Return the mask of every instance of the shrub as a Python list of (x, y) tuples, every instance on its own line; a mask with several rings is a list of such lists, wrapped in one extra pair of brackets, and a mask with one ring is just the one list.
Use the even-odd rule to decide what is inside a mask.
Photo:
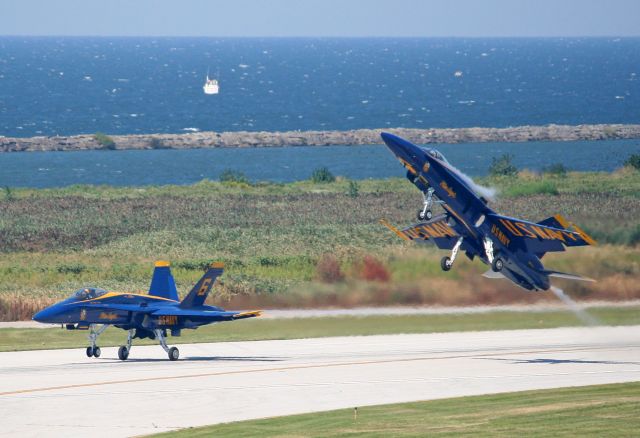
[(334, 175), (333, 175), (327, 167), (321, 167), (314, 170), (312, 174), (311, 178), (314, 183), (333, 183), (336, 179)]
[(380, 261), (373, 257), (368, 255), (363, 258), (360, 269), (360, 276), (363, 280), (370, 281), (374, 281), (387, 282), (390, 278), (390, 274), (387, 268)]
[(359, 195), (359, 183), (353, 180), (350, 180), (349, 183), (348, 191), (347, 193), (349, 197), (354, 198), (358, 197)]
[(640, 170), (640, 154), (632, 154), (625, 160), (624, 165), (625, 167), (629, 167), (633, 168), (637, 170)]
[(65, 274), (79, 274), (87, 270), (87, 266), (83, 264), (79, 263), (75, 263), (73, 264), (65, 264), (59, 265), (56, 269), (58, 273)]
[(337, 259), (334, 255), (330, 254), (326, 254), (321, 257), (316, 266), (316, 275), (318, 280), (325, 283), (335, 283), (344, 280), (344, 275), (341, 270), (340, 265)]
[(169, 149), (170, 147), (166, 145), (165, 144), (163, 140), (160, 138), (154, 137), (152, 138), (151, 138), (149, 142), (149, 146), (153, 149)]
[(116, 146), (115, 142), (112, 138), (105, 134), (100, 132), (98, 132), (94, 135), (94, 139), (102, 146), (101, 149), (111, 150), (115, 150)]
[(492, 162), (489, 168), (489, 174), (492, 176), (515, 176), (518, 171), (517, 167), (513, 163), (513, 155), (509, 154), (505, 154), (500, 157), (493, 157)]
[(243, 172), (229, 169), (225, 169), (219, 176), (219, 180), (224, 183), (233, 183), (248, 184), (250, 183), (248, 179)]
[(8, 186), (5, 186), (4, 189), (5, 200), (10, 202), (11, 201), (15, 200), (15, 197), (14, 192), (12, 188)]
[(555, 163), (545, 167), (542, 169), (543, 173), (556, 176), (562, 177), (566, 177), (568, 170), (562, 163)]

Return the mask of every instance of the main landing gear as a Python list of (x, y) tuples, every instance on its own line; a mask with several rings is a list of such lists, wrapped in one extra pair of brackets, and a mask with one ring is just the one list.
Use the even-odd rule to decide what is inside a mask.
[(490, 264), (493, 272), (499, 272), (503, 269), (504, 265), (503, 260), (499, 257), (495, 256), (493, 248), (493, 243), (491, 239), (485, 236), (484, 243), (484, 247), (487, 260)]
[(167, 347), (165, 336), (163, 330), (159, 329), (154, 329), (155, 335), (163, 349), (167, 352), (169, 359), (172, 361), (178, 360), (179, 356), (179, 351), (177, 347)]
[(86, 352), (87, 357), (93, 357), (98, 358), (101, 354), (101, 349), (96, 344), (98, 336), (104, 332), (109, 326), (108, 324), (104, 324), (98, 329), (96, 329), (97, 325), (92, 323), (89, 327), (90, 332), (88, 338), (90, 342), (90, 346), (87, 347)]
[(133, 337), (135, 333), (135, 329), (130, 329), (129, 331), (128, 329), (127, 345), (120, 346), (118, 350), (118, 355), (119, 359), (124, 361), (125, 359), (126, 361), (129, 356), (130, 350), (131, 350)]
[(460, 237), (454, 246), (450, 257), (445, 256), (441, 260), (441, 267), (443, 271), (449, 271), (453, 265), (459, 251), (461, 245), (463, 241), (463, 237)]
[(429, 187), (426, 193), (423, 193), (424, 200), (423, 202), (423, 206), (422, 210), (419, 210), (417, 216), (418, 220), (422, 221), (426, 220), (430, 220), (433, 216), (431, 209), (433, 204), (433, 194), (435, 190), (431, 187)]

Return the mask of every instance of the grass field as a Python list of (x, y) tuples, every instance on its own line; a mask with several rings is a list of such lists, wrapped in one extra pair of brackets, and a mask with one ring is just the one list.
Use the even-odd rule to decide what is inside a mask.
[[(490, 281), (479, 276), (487, 267), (461, 258), (452, 271), (444, 274), (438, 266), (444, 252), (403, 242), (377, 222), (382, 217), (402, 226), (413, 222), (422, 197), (417, 190), (403, 179), (358, 181), (358, 196), (349, 196), (349, 181), (340, 177), (336, 183), (316, 184), (309, 181), (286, 184), (242, 184), (205, 181), (191, 186), (136, 187), (76, 186), (60, 189), (9, 189), (0, 194), (0, 320), (28, 319), (39, 309), (83, 286), (94, 285), (121, 291), (146, 291), (155, 259), (170, 260), (182, 294), (200, 277), (203, 267), (212, 260), (223, 260), (228, 268), (211, 302), (233, 307), (353, 306), (358, 305), (420, 304), (464, 305), (538, 301), (553, 298), (546, 294), (527, 294), (505, 281)], [(625, 170), (612, 173), (571, 173), (564, 177), (523, 172), (516, 178), (484, 179), (482, 183), (498, 187), (500, 194), (493, 206), (498, 212), (537, 221), (559, 212), (580, 225), (600, 241), (600, 247), (575, 249), (565, 253), (545, 256), (546, 267), (598, 278), (597, 284), (562, 283), (569, 294), (582, 299), (628, 299), (640, 297), (637, 279), (640, 272), (640, 172)]]
[(556, 389), (467, 397), (399, 404), (359, 407), (356, 419), (353, 408), (333, 411), (224, 424), (161, 434), (154, 436), (201, 437), (209, 436), (224, 437), (289, 437), (388, 436), (400, 436), (415, 437), (432, 436), (549, 437), (574, 437), (578, 436), (621, 437), (637, 436), (640, 425), (640, 383), (616, 384)]
[[(574, 314), (564, 311), (551, 311), (521, 312), (497, 311), (492, 313), (390, 316), (338, 317), (287, 319), (260, 318), (206, 326), (194, 331), (184, 329), (183, 336), (169, 339), (170, 344), (205, 342), (216, 342), (345, 336), (418, 333), (548, 328), (583, 325)], [(43, 329), (21, 329), (5, 328), (0, 330), (0, 351), (87, 347), (87, 331), (69, 331), (57, 328)], [(588, 313), (602, 324), (611, 325), (640, 325), (640, 306), (627, 307), (606, 307), (589, 309)], [(126, 331), (110, 327), (99, 338), (99, 346), (118, 346), (126, 342)], [(158, 344), (154, 341), (135, 340), (135, 345)]]

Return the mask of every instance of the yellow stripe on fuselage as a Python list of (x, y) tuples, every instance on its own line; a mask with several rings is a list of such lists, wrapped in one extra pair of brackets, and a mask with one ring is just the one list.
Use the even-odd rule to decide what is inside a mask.
[(81, 300), (73, 302), (67, 304), (72, 304), (92, 302), (101, 301), (108, 298), (127, 296), (136, 297), (142, 297), (150, 299), (173, 302), (177, 303), (178, 301), (153, 295), (133, 293), (121, 292), (107, 292), (107, 293), (99, 297), (94, 298), (86, 300)]

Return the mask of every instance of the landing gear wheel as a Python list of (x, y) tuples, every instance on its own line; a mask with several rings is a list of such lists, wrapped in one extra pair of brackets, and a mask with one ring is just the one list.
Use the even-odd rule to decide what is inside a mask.
[(101, 350), (100, 347), (96, 346), (93, 350), (93, 355), (95, 358), (99, 358), (101, 354)]
[(451, 269), (452, 265), (452, 263), (450, 257), (446, 256), (441, 259), (441, 267), (443, 271), (448, 271)]
[(178, 348), (174, 347), (171, 347), (168, 352), (168, 356), (171, 361), (174, 361), (178, 360), (179, 356), (179, 352)]
[(493, 271), (496, 272), (500, 272), (503, 268), (504, 263), (503, 262), (500, 258), (495, 258), (493, 261), (491, 266)]
[(127, 360), (127, 359), (129, 355), (129, 351), (127, 347), (125, 346), (120, 346), (118, 352), (118, 356), (120, 360)]
[(423, 210), (419, 210), (417, 216), (418, 220), (422, 221), (425, 220), (429, 220), (431, 219), (433, 215), (431, 210), (427, 210), (426, 212), (423, 212)]
[(87, 357), (92, 357), (93, 355), (93, 349), (90, 345), (88, 348), (87, 346), (86, 353)]

